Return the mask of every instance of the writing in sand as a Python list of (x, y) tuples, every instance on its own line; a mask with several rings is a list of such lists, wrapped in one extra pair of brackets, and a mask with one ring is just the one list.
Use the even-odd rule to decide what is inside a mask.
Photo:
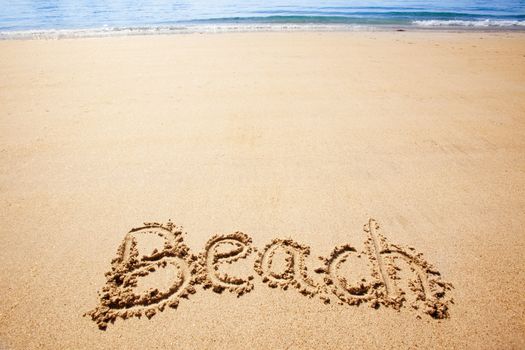
[[(335, 301), (343, 305), (356, 305), (367, 303), (375, 309), (382, 305), (396, 309), (407, 308), (421, 314), (427, 314), (436, 319), (449, 317), (449, 306), (453, 301), (448, 294), (453, 285), (442, 280), (440, 273), (411, 247), (407, 248), (389, 243), (375, 220), (371, 219), (363, 226), (366, 238), (361, 251), (348, 244), (336, 246), (327, 257), (320, 257), (321, 265), (313, 270), (315, 274), (310, 274), (305, 262), (310, 253), (310, 248), (291, 239), (274, 239), (261, 249), (254, 247), (249, 236), (241, 232), (215, 235), (208, 240), (203, 251), (195, 256), (184, 242), (184, 234), (181, 228), (170, 221), (166, 224), (146, 223), (141, 227), (133, 229), (126, 235), (111, 263), (111, 271), (106, 273), (107, 282), (99, 293), (100, 301), (98, 306), (85, 314), (98, 324), (100, 329), (104, 329), (118, 318), (142, 317), (150, 318), (168, 308), (177, 309), (180, 301), (197, 292), (197, 286), (219, 293), (226, 291), (241, 296), (254, 288), (255, 278), (253, 272), (271, 288), (294, 289), (300, 294), (311, 298), (316, 297), (326, 304)], [(359, 270), (359, 278), (350, 278), (355, 269)], [(239, 268), (252, 260), (247, 271)], [(149, 253), (145, 255), (139, 254), (139, 248)], [(152, 278), (156, 274), (165, 278)]]

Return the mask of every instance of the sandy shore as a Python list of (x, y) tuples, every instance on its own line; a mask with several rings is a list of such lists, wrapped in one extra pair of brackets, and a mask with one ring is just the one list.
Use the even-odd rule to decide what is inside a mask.
[[(58, 41), (0, 41), (0, 175), (2, 224), (0, 230), (0, 349), (48, 348), (525, 348), (525, 33), (271, 33), (72, 39)], [(158, 287), (160, 294), (141, 306), (136, 300), (118, 310), (141, 309), (142, 317), (119, 318), (103, 330), (85, 313), (108, 304), (103, 299), (105, 284), (112, 293), (130, 282), (138, 296)], [(169, 222), (184, 226), (148, 227), (166, 233), (140, 242), (148, 255), (155, 246), (161, 253), (171, 248), (163, 243), (162, 237), (190, 250), (151, 258), (142, 265), (156, 269), (135, 287), (130, 281), (116, 281), (133, 274), (139, 263), (133, 260), (135, 235), (126, 233), (144, 222)], [(437, 319), (426, 313), (428, 297), (447, 304), (444, 317)], [(391, 302), (397, 284), (406, 284), (407, 300)], [(217, 236), (225, 241), (208, 242), (214, 235), (242, 231), (245, 236)], [(241, 279), (230, 291), (224, 271)], [(330, 283), (326, 281), (331, 265), (338, 276), (348, 276)], [(159, 312), (159, 303), (178, 303)], [(363, 226), (375, 218), (380, 228)], [(292, 239), (301, 247), (274, 239)], [(363, 285), (361, 289), (344, 288), (346, 284)], [(313, 280), (303, 283), (301, 272)]]

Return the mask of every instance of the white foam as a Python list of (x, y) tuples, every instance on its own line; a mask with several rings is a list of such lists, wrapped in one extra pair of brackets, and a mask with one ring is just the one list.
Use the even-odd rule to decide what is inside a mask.
[(338, 24), (309, 24), (275, 23), (267, 24), (263, 23), (239, 24), (184, 24), (173, 26), (120, 27), (110, 27), (106, 25), (98, 28), (84, 29), (57, 29), (13, 31), (0, 31), (0, 40), (56, 39), (102, 37), (147, 35), (185, 34), (198, 33), (257, 32), (298, 32), (302, 31), (309, 32), (354, 31), (374, 31), (404, 29), (423, 27), (428, 28), (458, 27), (467, 28), (510, 28), (525, 29), (525, 21), (495, 20), (468, 21), (464, 20), (424, 20), (422, 21), (413, 21), (411, 25), (388, 25)]
[(525, 27), (525, 21), (513, 20), (490, 20), (487, 19), (483, 20), (416, 20), (411, 23), (418, 26), (431, 27), (452, 27), (454, 26), (459, 27)]
[(202, 25), (157, 26), (149, 27), (105, 27), (90, 29), (73, 29), (65, 30), (61, 29), (14, 31), (0, 31), (0, 39), (52, 39), (75, 38), (100, 37), (147, 35), (205, 33), (251, 32), (312, 31), (347, 31), (374, 30), (375, 28), (371, 26), (340, 24), (287, 24), (282, 23), (278, 24), (222, 24), (212, 25), (208, 24)]

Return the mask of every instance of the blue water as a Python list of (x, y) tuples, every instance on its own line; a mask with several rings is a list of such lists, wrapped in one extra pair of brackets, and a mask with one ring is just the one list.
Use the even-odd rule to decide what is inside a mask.
[(246, 0), (217, 0), (213, 1), (195, 0), (172, 1), (160, 0), (131, 1), (125, 0), (0, 0), (0, 30), (3, 34), (23, 31), (30, 32), (61, 30), (96, 30), (108, 32), (125, 30), (132, 31), (154, 31), (176, 29), (228, 26), (232, 27), (264, 25), (276, 27), (287, 25), (305, 26), (309, 25), (322, 26), (377, 26), (462, 27), (471, 28), (488, 27), (525, 28), (525, 0), (464, 0), (452, 1), (448, 0), (372, 1), (315, 0), (297, 1), (269, 0), (262, 1)]

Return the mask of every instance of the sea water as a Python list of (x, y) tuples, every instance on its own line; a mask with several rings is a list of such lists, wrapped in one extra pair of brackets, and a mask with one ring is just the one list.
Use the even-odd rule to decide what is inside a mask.
[(427, 28), (500, 28), (525, 30), (525, 0), (424, 0), (390, 1), (386, 0), (366, 1), (314, 0), (293, 1), (273, 0), (258, 1), (250, 0), (181, 0), (177, 1), (157, 0), (132, 1), (124, 0), (0, 0), (0, 37), (51, 35), (79, 36), (90, 35), (110, 35), (144, 33), (166, 33), (175, 32), (255, 30), (319, 30), (392, 27)]

